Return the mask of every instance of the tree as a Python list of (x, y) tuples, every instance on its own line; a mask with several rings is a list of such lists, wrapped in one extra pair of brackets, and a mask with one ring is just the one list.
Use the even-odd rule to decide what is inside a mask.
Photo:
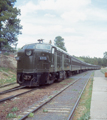
[(64, 40), (61, 36), (57, 36), (54, 41), (54, 45), (58, 47), (67, 52), (67, 51), (64, 45), (65, 43), (64, 44)]
[(11, 45), (16, 45), (18, 40), (17, 37), (20, 33), (21, 35), (20, 29), (22, 29), (22, 26), (20, 25), (20, 21), (17, 17), (19, 14), (20, 16), (20, 10), (15, 7), (14, 6), (14, 5), (16, 1), (17, 0), (0, 0), (0, 50), (4, 49), (2, 48), (6, 48), (11, 49), (12, 48)]
[(107, 59), (107, 52), (104, 52), (104, 57), (102, 57)]
[(103, 65), (106, 66), (107, 66), (107, 52), (104, 52), (103, 56), (104, 54), (103, 59)]

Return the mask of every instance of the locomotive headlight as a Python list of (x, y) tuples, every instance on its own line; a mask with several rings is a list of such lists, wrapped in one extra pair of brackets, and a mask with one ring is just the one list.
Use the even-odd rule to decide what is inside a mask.
[(26, 50), (25, 52), (27, 56), (31, 56), (33, 52), (32, 50)]

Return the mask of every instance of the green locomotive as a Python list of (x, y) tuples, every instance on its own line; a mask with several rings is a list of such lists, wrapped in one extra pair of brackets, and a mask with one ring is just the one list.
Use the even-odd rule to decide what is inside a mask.
[(42, 41), (39, 41), (39, 43), (35, 43), (26, 45), (22, 47), (22, 49), (18, 51), (16, 59), (17, 61), (17, 83), (21, 85), (22, 86), (27, 86), (31, 87), (48, 84), (52, 84), (55, 81), (60, 81), (68, 77), (72, 74), (81, 72), (82, 71), (94, 69), (101, 69), (99, 68), (101, 67), (89, 64), (88, 64), (79, 60), (74, 57), (73, 57), (66, 52), (62, 50), (57, 47), (50, 44), (43, 43)]

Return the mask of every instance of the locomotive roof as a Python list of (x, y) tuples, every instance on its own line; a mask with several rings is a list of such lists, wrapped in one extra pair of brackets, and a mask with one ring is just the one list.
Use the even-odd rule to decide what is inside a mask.
[(53, 47), (54, 47), (61, 52), (62, 52), (70, 56), (72, 56), (65, 51), (61, 49), (54, 45), (52, 45), (48, 43), (30, 43), (32, 44), (27, 44), (23, 46), (35, 44), (44, 44), (49, 45)]

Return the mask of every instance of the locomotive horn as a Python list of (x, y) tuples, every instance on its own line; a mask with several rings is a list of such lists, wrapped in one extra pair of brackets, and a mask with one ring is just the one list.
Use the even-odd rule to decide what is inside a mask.
[(39, 43), (43, 43), (43, 40), (45, 39), (38, 39)]

